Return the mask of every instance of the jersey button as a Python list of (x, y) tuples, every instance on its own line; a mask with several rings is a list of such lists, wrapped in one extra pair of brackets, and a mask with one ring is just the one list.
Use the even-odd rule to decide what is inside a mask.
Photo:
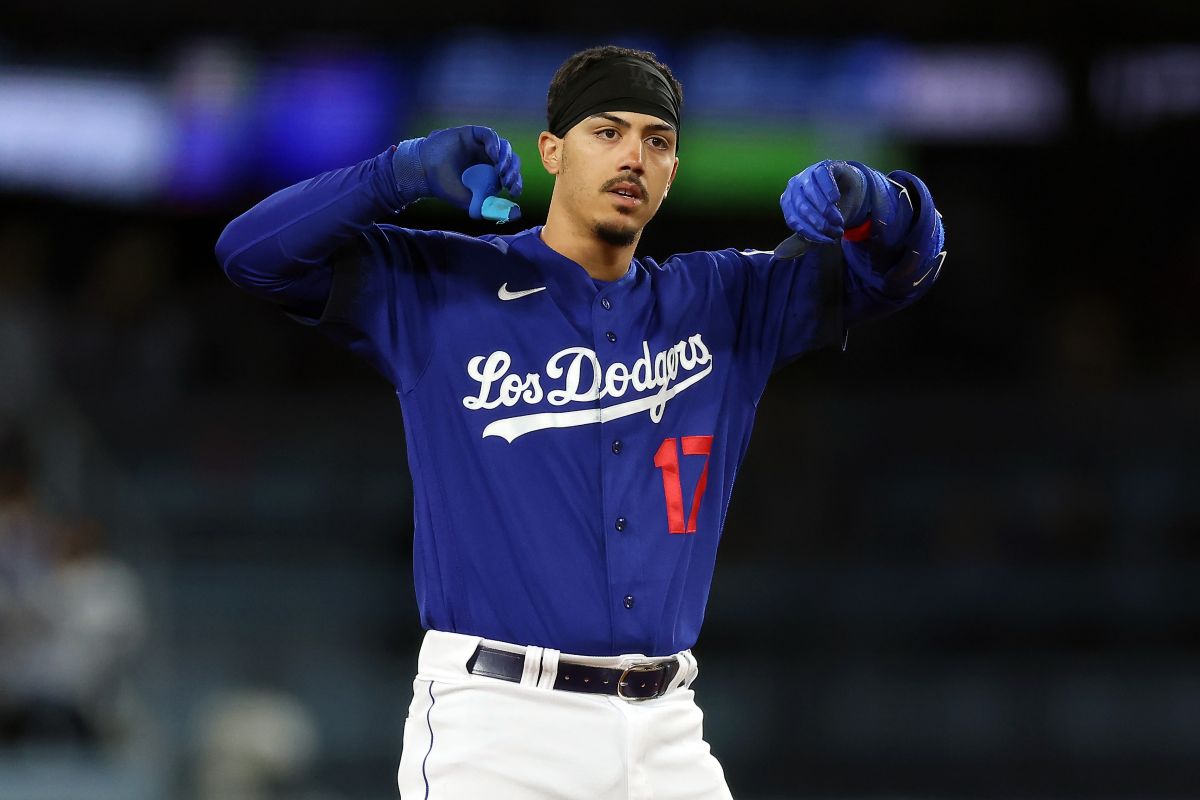
[(607, 298), (601, 298), (601, 304), (605, 310), (611, 309), (611, 301)]
[(607, 339), (611, 342), (615, 342), (617, 338), (615, 333), (609, 330), (606, 334)]
[(623, 447), (623, 443), (619, 440), (614, 440), (612, 443), (612, 452), (615, 454), (619, 454)]
[(626, 595), (623, 602), (626, 609), (632, 609), (634, 605), (635, 600), (632, 595)]
[(615, 521), (615, 527), (618, 532), (624, 531), (626, 527), (627, 522), (626, 518), (622, 517), (618, 517)]

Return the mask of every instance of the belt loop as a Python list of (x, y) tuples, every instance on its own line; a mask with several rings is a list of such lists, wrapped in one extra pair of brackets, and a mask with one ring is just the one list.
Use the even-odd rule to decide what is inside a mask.
[(542, 664), (543, 658), (543, 648), (535, 646), (530, 646), (526, 648), (522, 675), (520, 682), (521, 686), (537, 686), (539, 675), (543, 670)]
[(679, 653), (681, 661), (681, 667), (679, 677), (682, 678), (681, 688), (689, 688), (698, 676), (698, 661), (689, 649)]
[(553, 689), (558, 670), (560, 651), (556, 649), (548, 648), (543, 648), (542, 665), (542, 671), (539, 679), (535, 685), (541, 688), (549, 689)]

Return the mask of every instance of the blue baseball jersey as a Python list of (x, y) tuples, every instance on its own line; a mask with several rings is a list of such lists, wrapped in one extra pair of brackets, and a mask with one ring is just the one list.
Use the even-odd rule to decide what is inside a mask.
[(771, 374), (806, 351), (833, 344), (844, 346), (847, 325), (905, 306), (929, 289), (944, 257), (941, 228), (910, 252), (902, 294), (861, 257), (845, 258), (853, 243), (813, 249), (801, 258), (781, 261), (770, 252), (731, 249), (675, 255), (662, 261), (637, 256), (621, 279), (601, 282), (541, 240), (540, 226), (512, 234), (473, 236), (373, 222), (382, 211), (397, 212), (380, 158), (291, 187), (230, 224), (217, 253), (234, 282), (282, 304), (294, 319), (317, 327), (368, 361), (395, 386), (404, 423), (414, 494), (414, 576), (422, 626), (586, 655), (669, 654), (695, 645), (700, 630), (736, 474), (747, 450), (757, 405)]

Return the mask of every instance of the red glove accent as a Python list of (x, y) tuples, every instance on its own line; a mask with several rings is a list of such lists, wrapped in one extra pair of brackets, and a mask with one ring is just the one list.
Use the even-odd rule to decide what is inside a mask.
[(872, 219), (868, 218), (864, 223), (856, 227), (844, 230), (843, 238), (848, 241), (855, 242), (866, 239), (870, 235)]

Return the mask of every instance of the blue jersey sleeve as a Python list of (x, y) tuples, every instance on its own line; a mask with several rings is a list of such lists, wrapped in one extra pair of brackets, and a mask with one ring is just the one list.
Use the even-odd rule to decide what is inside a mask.
[(806, 352), (844, 341), (845, 321), (843, 291), (842, 260), (835, 247), (812, 248), (802, 258), (778, 259), (769, 251), (727, 249), (713, 252), (722, 293), (733, 317), (736, 334), (734, 345), (736, 357), (746, 368), (761, 391), (769, 374)]
[(442, 232), (413, 230), (374, 222), (381, 217), (398, 214), (403, 204), (396, 189), (392, 166), (394, 147), (353, 166), (327, 172), (276, 192), (227, 224), (214, 249), (226, 277), (246, 292), (275, 303), (293, 319), (317, 327), (365, 359), (401, 390), (412, 388), (427, 361), (432, 341), (431, 322), (438, 299), (436, 274), (445, 247)]
[(414, 388), (429, 361), (433, 349), (437, 311), (442, 302), (445, 272), (439, 266), (444, 262), (445, 242), (443, 232), (409, 229), (379, 223), (362, 232), (350, 246), (343, 248), (331, 261), (332, 277), (327, 302), (317, 318), (290, 311), (289, 316), (303, 324), (313, 325), (375, 367), (402, 392)]

